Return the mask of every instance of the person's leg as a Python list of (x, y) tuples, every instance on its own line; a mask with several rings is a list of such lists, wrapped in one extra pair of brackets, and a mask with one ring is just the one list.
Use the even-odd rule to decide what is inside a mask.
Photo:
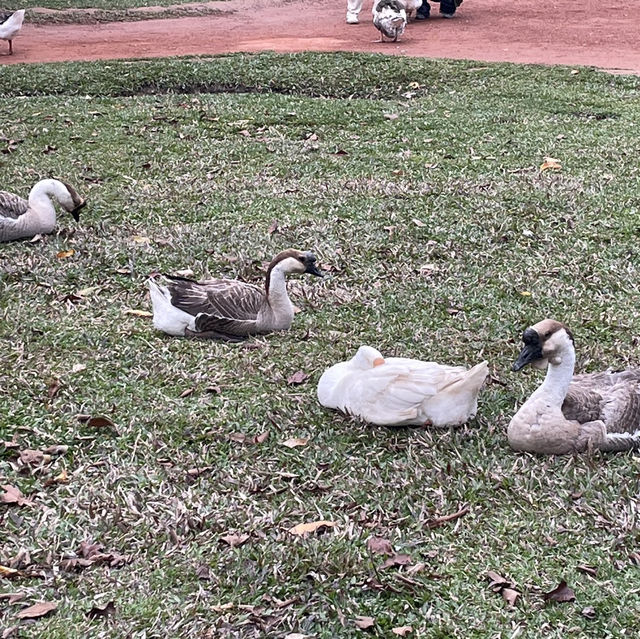
[(424, 20), (428, 18), (430, 14), (430, 6), (427, 0), (423, 0), (422, 6), (417, 9), (415, 19), (418, 20)]
[(361, 10), (362, 10), (363, 0), (347, 0), (347, 7), (346, 22), (350, 24), (358, 24), (358, 16)]
[(451, 18), (455, 13), (457, 8), (462, 2), (462, 0), (440, 0), (440, 12), (444, 17)]

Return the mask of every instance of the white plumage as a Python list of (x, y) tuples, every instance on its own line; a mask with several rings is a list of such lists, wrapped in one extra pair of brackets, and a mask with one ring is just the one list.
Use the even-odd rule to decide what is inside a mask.
[(323, 406), (361, 417), (368, 422), (380, 425), (423, 425), (446, 426), (463, 424), (475, 415), (479, 390), (488, 374), (487, 362), (483, 362), (470, 369), (404, 358), (383, 358), (380, 352), (370, 346), (362, 346), (351, 360), (339, 363), (326, 370), (319, 381), (317, 392), (319, 401)]
[(407, 18), (404, 3), (400, 0), (375, 0), (372, 11), (374, 25), (381, 33), (381, 41), (383, 43), (385, 35), (395, 42), (403, 33), (406, 26)]
[(5, 19), (0, 25), (0, 39), (7, 40), (9, 44), (9, 54), (13, 54), (12, 44), (12, 40), (20, 31), (24, 20), (25, 10), (18, 10)]

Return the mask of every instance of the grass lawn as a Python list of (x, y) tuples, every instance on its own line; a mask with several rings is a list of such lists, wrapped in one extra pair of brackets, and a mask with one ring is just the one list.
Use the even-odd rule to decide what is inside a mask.
[[(632, 454), (551, 458), (516, 455), (506, 446), (505, 429), (515, 409), (541, 380), (540, 372), (510, 373), (522, 329), (547, 315), (565, 321), (575, 334), (580, 371), (638, 366), (640, 80), (591, 71), (346, 55), (261, 55), (205, 59), (9, 67), (0, 76), (0, 188), (24, 194), (38, 179), (54, 174), (72, 183), (90, 200), (79, 223), (60, 215), (57, 235), (0, 247), (0, 439), (18, 442), (18, 447), (0, 446), (0, 483), (20, 488), (29, 503), (0, 506), (0, 564), (22, 572), (0, 578), (0, 591), (24, 595), (20, 601), (1, 599), (0, 627), (19, 625), (18, 637), (287, 637), (396, 637), (391, 629), (409, 626), (406, 637), (635, 637), (640, 609), (638, 582), (640, 457)], [(364, 342), (386, 354), (471, 365), (489, 359), (493, 380), (482, 393), (478, 418), (464, 428), (440, 431), (373, 427), (320, 408), (314, 388), (324, 367), (350, 356)], [(173, 339), (154, 331), (150, 319), (130, 312), (151, 310), (144, 281), (151, 272), (185, 270), (261, 281), (265, 261), (289, 246), (315, 250), (329, 278), (290, 278), (291, 298), (300, 309), (291, 331), (232, 345)], [(500, 573), (521, 594), (513, 608), (489, 586), (487, 571)], [(57, 611), (30, 624), (15, 615), (38, 601), (56, 602)], [(293, 525), (319, 520), (335, 521), (335, 527), (303, 539), (288, 532)], [(372, 535), (390, 541), (401, 565), (383, 566), (386, 556), (367, 550)], [(543, 597), (564, 579), (575, 592), (575, 602), (545, 604)], [(546, 155), (560, 160), (561, 170), (539, 171)], [(107, 416), (116, 426), (88, 422), (77, 415)], [(286, 382), (298, 370), (310, 376), (301, 386)], [(309, 438), (308, 444), (290, 449), (282, 443), (291, 438)], [(358, 616), (374, 618), (370, 631), (356, 626)], [(464, 510), (468, 513), (447, 523), (437, 519)], [(45, 458), (32, 452), (65, 445)], [(106, 618), (98, 610), (111, 601), (115, 610)]]

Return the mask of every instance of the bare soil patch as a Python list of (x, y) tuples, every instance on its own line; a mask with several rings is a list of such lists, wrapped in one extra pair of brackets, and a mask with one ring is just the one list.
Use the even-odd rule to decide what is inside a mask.
[(529, 0), (507, 3), (502, 0), (466, 0), (452, 20), (441, 19), (434, 4), (430, 20), (410, 24), (400, 42), (382, 44), (375, 41), (378, 35), (370, 20), (370, 3), (366, 3), (359, 25), (346, 25), (344, 0), (231, 0), (203, 5), (208, 10), (219, 9), (220, 13), (201, 16), (100, 24), (26, 25), (14, 45), (14, 56), (0, 55), (2, 63), (17, 63), (152, 57), (273, 50), (277, 52), (326, 51), (376, 52), (397, 55), (551, 64), (586, 65), (624, 73), (640, 73), (640, 53), (637, 30), (640, 19), (640, 1), (620, 0), (614, 4), (591, 1), (559, 0), (548, 2)]

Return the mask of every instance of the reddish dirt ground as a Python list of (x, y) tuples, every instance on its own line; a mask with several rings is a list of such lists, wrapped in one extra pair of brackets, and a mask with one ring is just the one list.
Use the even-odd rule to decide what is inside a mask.
[[(345, 24), (346, 0), (231, 0), (207, 5), (227, 12), (222, 15), (86, 25), (26, 25), (14, 43), (14, 56), (0, 55), (0, 63), (19, 63), (126, 58), (142, 58), (192, 54), (213, 54), (231, 52), (361, 51), (410, 56), (593, 66), (616, 72), (640, 74), (640, 0), (618, 0), (614, 3), (591, 0), (465, 0), (452, 20), (439, 17), (437, 4), (432, 5), (431, 19), (409, 24), (399, 43), (375, 43), (379, 35), (371, 23), (371, 0), (365, 0), (360, 25)], [(0, 42), (0, 51), (4, 53), (4, 42)]]

